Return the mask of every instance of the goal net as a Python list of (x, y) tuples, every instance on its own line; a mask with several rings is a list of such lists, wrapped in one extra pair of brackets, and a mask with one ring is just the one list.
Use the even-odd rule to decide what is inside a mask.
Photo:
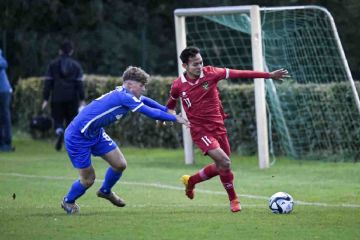
[[(297, 7), (260, 8), (260, 13), (264, 71), (271, 71), (281, 68), (287, 68), (291, 77), (280, 84), (269, 80), (265, 80), (267, 116), (270, 151), (275, 155), (285, 155), (298, 159), (320, 159), (338, 161), (353, 160), (359, 157), (360, 135), (360, 107), (358, 95), (359, 86), (354, 83), (331, 15), (326, 9), (314, 6)], [(186, 46), (198, 46), (201, 50), (206, 65), (248, 70), (254, 69), (252, 57), (251, 20), (250, 11), (246, 9), (222, 13), (213, 10), (198, 14), (182, 12), (185, 20), (186, 38)], [(252, 80), (221, 81), (220, 90), (225, 109), (233, 118), (226, 122), (229, 133), (233, 151), (248, 154), (253, 153), (257, 135), (255, 123), (254, 100), (246, 96), (246, 91), (241, 95), (234, 95), (233, 90), (237, 88), (253, 88)]]

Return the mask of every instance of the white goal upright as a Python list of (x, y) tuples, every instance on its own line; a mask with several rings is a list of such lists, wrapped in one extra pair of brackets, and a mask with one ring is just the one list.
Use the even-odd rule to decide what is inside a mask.
[[(340, 160), (354, 156), (360, 143), (360, 103), (356, 87), (351, 74), (332, 16), (326, 9), (316, 6), (278, 7), (265, 8), (254, 5), (243, 6), (182, 9), (174, 10), (175, 20), (177, 55), (187, 46), (192, 45), (200, 48), (204, 57), (205, 64), (238, 69), (262, 71), (270, 71), (281, 68), (288, 68), (291, 78), (286, 82), (279, 85), (270, 80), (254, 79), (254, 89), (256, 121), (256, 130), (259, 165), (260, 169), (269, 167), (269, 141), (271, 152), (275, 144), (276, 151), (294, 158), (326, 158), (330, 156), (335, 156)], [(185, 159), (186, 164), (194, 163), (193, 147), (188, 128), (183, 128)], [(231, 107), (231, 115), (235, 115), (239, 112), (237, 108), (238, 102), (228, 102)], [(180, 60), (178, 64), (179, 74), (183, 71)], [(229, 101), (225, 93), (221, 95), (224, 101)]]

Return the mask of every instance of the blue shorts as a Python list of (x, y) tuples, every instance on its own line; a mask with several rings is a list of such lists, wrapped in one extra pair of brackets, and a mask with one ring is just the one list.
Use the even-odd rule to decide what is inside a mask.
[(109, 137), (102, 128), (99, 133), (96, 137), (92, 138), (85, 137), (80, 131), (79, 129), (73, 128), (70, 124), (65, 132), (64, 139), (66, 148), (70, 159), (74, 167), (79, 169), (88, 168), (91, 164), (91, 153), (95, 156), (101, 156), (111, 151), (116, 148), (117, 148), (117, 144)]

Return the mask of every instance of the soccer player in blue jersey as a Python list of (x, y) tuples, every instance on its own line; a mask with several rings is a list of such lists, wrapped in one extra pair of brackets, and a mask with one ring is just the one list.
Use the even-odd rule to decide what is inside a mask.
[(74, 182), (68, 193), (64, 198), (61, 207), (69, 214), (73, 214), (79, 212), (79, 206), (74, 202), (85, 193), (88, 188), (92, 186), (95, 180), (95, 172), (91, 162), (91, 154), (102, 157), (110, 166), (107, 170), (104, 181), (101, 187), (97, 192), (97, 196), (108, 200), (117, 207), (125, 207), (125, 202), (111, 190), (114, 185), (120, 178), (127, 165), (126, 159), (116, 144), (106, 133), (103, 128), (125, 116), (130, 111), (134, 112), (136, 111), (156, 120), (177, 122), (185, 125), (189, 127), (188, 121), (180, 116), (167, 113), (168, 109), (164, 106), (153, 100), (143, 95), (145, 91), (145, 86), (150, 76), (140, 68), (129, 66), (123, 74), (123, 85), (109, 92), (94, 100), (81, 111), (67, 127), (65, 133), (65, 144), (68, 154), (73, 165), (79, 171), (79, 179)]

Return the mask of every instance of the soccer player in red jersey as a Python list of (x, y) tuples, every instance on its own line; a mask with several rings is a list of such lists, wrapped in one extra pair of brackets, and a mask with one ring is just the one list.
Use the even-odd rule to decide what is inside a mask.
[(217, 84), (220, 80), (230, 78), (271, 78), (276, 80), (280, 80), (288, 74), (287, 70), (281, 69), (269, 73), (267, 72), (248, 71), (223, 68), (219, 68), (211, 66), (203, 66), (203, 60), (200, 51), (197, 47), (187, 47), (181, 53), (180, 58), (186, 71), (177, 78), (171, 86), (170, 97), (167, 103), (168, 110), (175, 110), (177, 99), (180, 98), (188, 119), (191, 124), (190, 130), (193, 141), (202, 151), (206, 155), (210, 156), (214, 162), (206, 166), (192, 176), (186, 175), (182, 176), (182, 181), (185, 186), (185, 192), (188, 198), (193, 199), (195, 185), (219, 175), (222, 183), (228, 195), (230, 202), (230, 211), (237, 212), (241, 210), (240, 202), (236, 195), (233, 183), (234, 177), (231, 168), (231, 161), (229, 157), (231, 153), (227, 135), (227, 131), (224, 125), (224, 120), (226, 116), (224, 113), (218, 91)]

